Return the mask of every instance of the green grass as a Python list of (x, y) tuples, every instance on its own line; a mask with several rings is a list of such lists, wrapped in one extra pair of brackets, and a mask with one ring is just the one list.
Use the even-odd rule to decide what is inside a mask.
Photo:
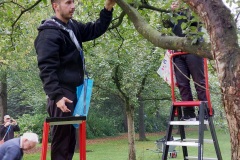
[[(95, 144), (91, 144), (87, 145), (87, 150), (92, 152), (87, 152), (87, 160), (128, 160), (128, 144), (127, 139), (128, 138), (120, 140), (112, 140), (100, 142)], [(163, 135), (155, 136), (148, 136), (149, 141), (136, 141), (136, 152), (137, 160), (160, 160), (163, 153), (158, 153), (154, 152), (157, 148), (154, 142), (158, 139), (163, 137)], [(217, 129), (217, 136), (222, 155), (224, 160), (230, 160), (231, 155), (229, 134), (227, 134), (223, 131)], [(204, 146), (204, 157), (212, 157), (210, 158), (216, 157), (215, 150), (213, 144), (209, 144), (205, 143)], [(40, 159), (40, 152), (35, 154), (24, 154), (24, 160), (35, 160)], [(186, 138), (192, 138), (196, 139), (198, 135), (197, 131), (186, 131)], [(197, 147), (188, 147), (188, 152), (189, 156), (197, 156)], [(179, 147), (175, 147), (178, 152), (177, 158), (174, 158), (174, 160), (183, 160), (182, 149)], [(205, 131), (204, 135), (206, 139), (211, 139), (210, 131)], [(73, 160), (79, 160), (79, 155), (77, 152), (74, 156)], [(174, 137), (179, 137), (179, 135), (174, 135)], [(48, 152), (48, 160), (50, 160)]]

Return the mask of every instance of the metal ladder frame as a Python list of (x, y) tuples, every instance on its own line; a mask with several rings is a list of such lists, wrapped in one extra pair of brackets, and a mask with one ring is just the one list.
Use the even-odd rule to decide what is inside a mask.
[[(181, 137), (181, 143), (184, 159), (185, 160), (189, 160), (187, 146), (197, 146), (198, 148), (198, 160), (202, 160), (204, 159), (203, 155), (204, 133), (204, 112), (208, 113), (208, 122), (216, 154), (218, 160), (222, 160), (222, 157), (218, 142), (216, 133), (212, 118), (213, 114), (213, 111), (210, 99), (209, 87), (208, 80), (208, 75), (207, 60), (208, 59), (204, 58), (204, 69), (207, 101), (183, 101), (177, 102), (175, 98), (175, 95), (174, 90), (175, 84), (171, 83), (172, 103), (173, 101), (172, 106), (170, 112), (169, 122), (166, 134), (166, 140), (163, 151), (162, 160), (166, 160), (168, 156), (168, 153), (169, 147), (171, 143), (170, 139), (172, 135), (173, 126), (178, 124)], [(182, 116), (182, 109), (181, 111), (182, 106), (190, 107), (199, 106), (199, 121), (180, 121), (180, 120)], [(198, 125), (199, 127), (198, 143), (196, 144), (192, 143), (192, 144), (183, 142), (186, 138), (184, 126), (186, 125)], [(182, 52), (178, 52), (171, 55), (170, 60), (170, 68), (171, 82), (174, 82), (173, 81), (173, 66), (172, 61), (173, 57), (177, 55), (187, 54), (189, 53)], [(177, 114), (178, 117), (178, 121), (174, 123), (174, 118)], [(171, 144), (174, 145), (174, 143)]]

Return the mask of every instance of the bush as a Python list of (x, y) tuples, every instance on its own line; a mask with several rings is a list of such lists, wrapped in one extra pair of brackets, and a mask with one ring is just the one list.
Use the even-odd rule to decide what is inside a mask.
[[(92, 138), (108, 136), (113, 136), (118, 134), (119, 133), (116, 128), (117, 128), (114, 124), (115, 119), (109, 118), (103, 117), (103, 118), (95, 113), (94, 115), (88, 116), (87, 121), (87, 138)], [(19, 125), (20, 129), (19, 135), (17, 136), (21, 135), (26, 132), (29, 131), (33, 132), (39, 135), (39, 139), (40, 143), (42, 139), (43, 125), (44, 121), (47, 116), (47, 114), (38, 114), (32, 115), (28, 114), (24, 114), (20, 117), (19, 117), (17, 121)], [(51, 137), (51, 135), (49, 138), (50, 141)]]
[(97, 113), (92, 113), (92, 115), (88, 116), (87, 121), (87, 137), (88, 139), (93, 138), (108, 136), (113, 136), (118, 134), (119, 133), (116, 126), (115, 125), (115, 120), (112, 118), (105, 117), (95, 114)]
[(47, 114), (37, 114), (33, 115), (27, 114), (23, 114), (22, 116), (18, 118), (17, 122), (18, 122), (20, 129), (20, 133), (19, 131), (20, 135), (21, 135), (26, 132), (29, 131), (36, 133), (39, 137), (39, 141), (41, 142), (42, 138), (43, 125), (44, 121), (47, 116)]

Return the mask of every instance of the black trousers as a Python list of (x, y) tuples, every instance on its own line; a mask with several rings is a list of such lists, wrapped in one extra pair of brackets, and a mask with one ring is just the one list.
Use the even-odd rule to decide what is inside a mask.
[[(56, 126), (52, 126), (51, 131), (52, 138), (51, 147), (51, 160), (72, 160), (73, 155), (74, 153), (76, 142), (76, 129), (72, 126), (74, 125), (54, 125)], [(72, 116), (77, 100), (76, 93), (72, 93), (71, 91), (64, 89), (62, 89), (64, 94), (64, 96), (73, 101), (73, 103), (66, 103), (67, 107), (72, 111), (66, 113), (61, 111), (60, 109), (56, 107), (56, 102), (53, 100), (48, 99), (48, 112), (51, 118), (52, 117), (63, 117)]]
[[(190, 84), (190, 74), (194, 82), (196, 82), (195, 87), (197, 94), (197, 96), (198, 100), (202, 101), (206, 101), (207, 100), (206, 95), (205, 84), (204, 67), (204, 63), (203, 58), (200, 57), (196, 55), (190, 54), (184, 54), (186, 55), (181, 55), (175, 56), (173, 60), (176, 65), (174, 68), (175, 73), (177, 82), (181, 97), (182, 101), (192, 101), (193, 97)], [(194, 107), (183, 107), (183, 110), (184, 116), (196, 117)]]

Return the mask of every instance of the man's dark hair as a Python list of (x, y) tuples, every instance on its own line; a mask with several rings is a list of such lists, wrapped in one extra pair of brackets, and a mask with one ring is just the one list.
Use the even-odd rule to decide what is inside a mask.
[[(51, 4), (55, 3), (59, 3), (61, 1), (59, 0), (51, 0)], [(53, 11), (55, 12), (54, 8), (52, 6)]]
[(51, 4), (53, 3), (57, 3), (61, 0), (51, 0)]

